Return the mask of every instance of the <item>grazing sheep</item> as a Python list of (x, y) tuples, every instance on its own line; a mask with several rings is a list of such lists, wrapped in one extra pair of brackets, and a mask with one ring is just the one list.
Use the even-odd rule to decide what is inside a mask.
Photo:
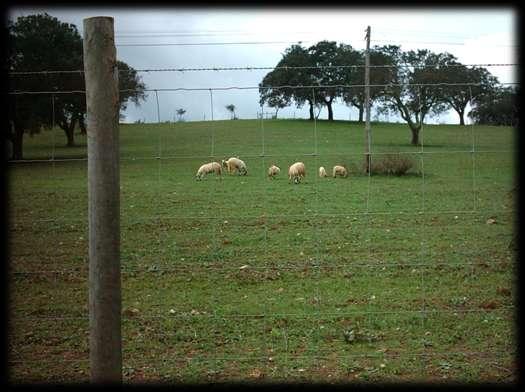
[(272, 165), (268, 170), (268, 175), (270, 178), (274, 178), (274, 176), (278, 175), (280, 172), (280, 168), (274, 165)]
[(232, 157), (227, 160), (222, 160), (221, 162), (223, 167), (227, 169), (228, 173), (232, 173), (236, 170), (238, 173), (238, 175), (246, 175), (247, 173), (247, 169), (246, 165), (243, 161), (236, 157)]
[(319, 177), (327, 177), (327, 174), (325, 168), (321, 166), (320, 168), (319, 166)]
[(335, 179), (338, 175), (341, 177), (347, 177), (348, 175), (347, 169), (346, 168), (342, 166), (337, 165), (333, 167), (333, 176)]
[(222, 173), (221, 165), (217, 162), (209, 162), (211, 163), (204, 164), (199, 168), (196, 175), (196, 180), (200, 180), (206, 175), (214, 172), (217, 175), (221, 175)]
[(305, 164), (301, 162), (297, 162), (290, 166), (288, 172), (289, 180), (290, 182), (293, 178), (293, 182), (296, 183), (296, 184), (300, 182), (301, 178), (304, 178), (306, 174), (305, 169)]

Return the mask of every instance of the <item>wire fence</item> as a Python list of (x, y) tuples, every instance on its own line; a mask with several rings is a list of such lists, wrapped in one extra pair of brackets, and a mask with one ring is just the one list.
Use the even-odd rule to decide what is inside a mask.
[[(191, 72), (214, 71), (242, 71), (265, 70), (282, 70), (329, 69), (346, 69), (365, 68), (366, 65), (358, 64), (356, 65), (327, 65), (305, 66), (277, 66), (273, 67), (267, 66), (223, 67), (177, 68), (142, 69), (132, 70), (119, 70), (119, 73), (126, 73), (135, 72), (139, 73), (160, 72)], [(438, 66), (442, 68), (486, 67), (513, 67), (519, 65), (515, 63), (480, 63), (476, 64), (423, 64), (374, 65), (369, 65), (370, 69), (393, 68), (427, 68), (431, 69)], [(8, 74), (13, 76), (32, 75), (65, 74), (83, 74), (85, 70), (49, 70), (45, 71), (14, 71)]]
[[(482, 138), (474, 123), (463, 130), (470, 145), (436, 147), (426, 139), (427, 126), (423, 126), (420, 145), (410, 150), (385, 150), (380, 143), (370, 142), (372, 162), (388, 155), (414, 156), (418, 162), (418, 178), (411, 183), (417, 198), (400, 203), (405, 209), (379, 208), (375, 200), (388, 189), (379, 185), (377, 177), (354, 170), (347, 181), (363, 188), (358, 192), (349, 187), (326, 191), (327, 182), (315, 174), (317, 167), (345, 156), (359, 162), (364, 154), (355, 149), (330, 151), (321, 144), (331, 135), (320, 128), (316, 118), (303, 129), (311, 143), (309, 152), (299, 149), (278, 150), (275, 146), (283, 130), (261, 116), (256, 132), (259, 151), (243, 150), (242, 140), (232, 147), (228, 135), (214, 123), (214, 92), (258, 89), (310, 89), (315, 106), (315, 89), (379, 87), (462, 87), (472, 95), (471, 87), (480, 83), (240, 86), (195, 88), (150, 88), (143, 91), (155, 93), (157, 123), (162, 123), (158, 92), (208, 91), (210, 118), (201, 152), (188, 154), (166, 151), (168, 136), (147, 130), (153, 147), (149, 153), (121, 155), (122, 164), (137, 164), (144, 172), (134, 177), (131, 167), (124, 166), (124, 189), (130, 187), (144, 198), (143, 212), (132, 213), (133, 198), (123, 195), (124, 223), (123, 262), (125, 361), (136, 370), (142, 360), (165, 371), (177, 361), (203, 361), (207, 364), (196, 370), (203, 377), (214, 377), (222, 372), (234, 378), (222, 361), (253, 361), (269, 375), (278, 356), (285, 376), (321, 369), (329, 359), (335, 376), (333, 361), (348, 367), (348, 358), (379, 358), (380, 364), (367, 364), (346, 373), (342, 379), (352, 379), (351, 374), (380, 374), (388, 362), (415, 360), (410, 378), (447, 374), (455, 355), (476, 358), (489, 368), (500, 369), (499, 377), (512, 377), (515, 370), (505, 367), (514, 345), (498, 340), (495, 348), (471, 345), (468, 334), (485, 337), (493, 333), (484, 324), (509, 322), (515, 308), (513, 302), (484, 302), (461, 295), (467, 291), (480, 296), (487, 281), (483, 268), (499, 274), (493, 290), (510, 285), (512, 267), (507, 248), (487, 250), (481, 236), (493, 246), (495, 242), (509, 239), (507, 231), (486, 235), (486, 216), (501, 216), (502, 221), (512, 220), (513, 207), (480, 205), (480, 194), (498, 189), (497, 175), (487, 176), (483, 156), (509, 158), (513, 149), (479, 142)], [(34, 343), (35, 331), (22, 335), (14, 328), (9, 363), (24, 367), (38, 362), (43, 368), (74, 363), (87, 365), (87, 349), (83, 345), (85, 326), (72, 331), (68, 322), (87, 322), (87, 308), (79, 312), (87, 278), (83, 241), (44, 245), (52, 249), (24, 247), (21, 236), (30, 226), (35, 247), (42, 241), (58, 241), (70, 225), (74, 234), (85, 231), (85, 218), (75, 208), (72, 215), (61, 215), (52, 204), (39, 213), (32, 214), (16, 202), (10, 225), (12, 245), (10, 260), (16, 304), (27, 284), (40, 285), (36, 278), (53, 280), (52, 286), (41, 286), (51, 294), (32, 292), (39, 304), (34, 311), (23, 302), (12, 310), (12, 324), (21, 322), (30, 328), (51, 321), (63, 326), (49, 329), (38, 339), (57, 333), (64, 334), (57, 350), (48, 354), (45, 365), (25, 350)], [(213, 210), (197, 211), (177, 206), (174, 214), (164, 200), (162, 192), (194, 190), (193, 173), (176, 172), (177, 183), (169, 179), (172, 160), (197, 169), (202, 161), (224, 158), (227, 149), (247, 162), (253, 180), (249, 191), (237, 191), (247, 201), (231, 203), (240, 210), (229, 210), (230, 197), (236, 196), (234, 177), (204, 182), (199, 207), (212, 206)], [(449, 174), (444, 182), (435, 183), (436, 173), (432, 160), (435, 156), (459, 157), (458, 176), (463, 188), (457, 208), (434, 208), (437, 203), (433, 194), (455, 177)], [(308, 189), (281, 181), (277, 186), (265, 177), (269, 163), (276, 161), (306, 160), (308, 169)], [(445, 319), (462, 320), (470, 315), (477, 317), (467, 331), (455, 332), (465, 348), (434, 349), (429, 333), (447, 335)], [(174, 241), (182, 243), (171, 254), (163, 254), (162, 248), (171, 244), (165, 232), (174, 229), (173, 221), (204, 221), (203, 238), (189, 232), (191, 225)], [(10, 162), (10, 170), (37, 163), (85, 163), (87, 158), (57, 158), (54, 131), (50, 159), (27, 159)], [(147, 68), (136, 72), (170, 72), (266, 70), (270, 67)], [(247, 243), (235, 253), (220, 253), (227, 244), (223, 232), (233, 229), (222, 222), (239, 221), (238, 241)], [(322, 204), (335, 197), (359, 197), (361, 202), (340, 213), (336, 207), (325, 213)], [(78, 193), (85, 190), (73, 179), (57, 178), (56, 165), (46, 181), (55, 182), (55, 191), (73, 186)], [(179, 304), (165, 280), (182, 276), (190, 294), (183, 293)], [(343, 235), (357, 217), (359, 240), (340, 253), (336, 248), (351, 240)], [(64, 91), (10, 91), (9, 95), (84, 94), (83, 90)], [(390, 242), (390, 237), (377, 238), (379, 229), (402, 237), (411, 236), (411, 244)], [(83, 71), (31, 71), (10, 73), (15, 76), (78, 73)], [(181, 331), (169, 331), (171, 321), (186, 320), (208, 320), (204, 325), (176, 324)], [(289, 308), (283, 310), (270, 298), (284, 292)], [(302, 204), (296, 211), (275, 210), (275, 203)], [(145, 336), (156, 355), (139, 350)], [(137, 273), (151, 285), (146, 289), (135, 284)], [(32, 260), (44, 259), (48, 268), (31, 266)], [(311, 319), (308, 328), (294, 324), (296, 319)], [(281, 243), (274, 240), (275, 230), (289, 239)], [(256, 298), (255, 302), (244, 300), (242, 288)], [(516, 64), (491, 64), (471, 64), (470, 66), (516, 66)], [(276, 186), (290, 188), (276, 199)], [(397, 337), (385, 342), (382, 329)], [(274, 221), (290, 226), (289, 232), (280, 230)], [(392, 326), (411, 325), (403, 334)], [(433, 226), (443, 217), (447, 218), (438, 231)], [(496, 333), (512, 334), (507, 324)], [(403, 348), (396, 339), (414, 341)], [(441, 244), (432, 243), (435, 235), (444, 238)], [(144, 182), (144, 186), (132, 188), (132, 181)], [(259, 220), (256, 235), (250, 222)], [(241, 379), (261, 378), (243, 373)], [(238, 324), (252, 319), (260, 324)], [(169, 296), (172, 306), (164, 301), (164, 294)], [(441, 335), (435, 340), (451, 343)], [(299, 234), (308, 239), (296, 243)], [(144, 303), (142, 312), (132, 310)], [(397, 190), (407, 200), (410, 194)], [(283, 67), (291, 70), (311, 67)], [(279, 275), (294, 274), (288, 280)], [(71, 268), (71, 259), (80, 264)], [(15, 184), (19, 173), (11, 175)], [(16, 185), (26, 189), (24, 181)], [(433, 358), (442, 358), (437, 366)], [(59, 254), (66, 247), (66, 256)]]

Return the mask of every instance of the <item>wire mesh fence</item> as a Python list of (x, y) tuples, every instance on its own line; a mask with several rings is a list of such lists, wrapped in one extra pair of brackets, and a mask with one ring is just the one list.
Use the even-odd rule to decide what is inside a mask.
[[(260, 86), (232, 86), (228, 87), (146, 89), (155, 95), (157, 124), (121, 124), (121, 242), (124, 376), (127, 381), (210, 381), (265, 380), (269, 381), (434, 380), (514, 381), (515, 331), (515, 273), (513, 239), (514, 217), (514, 150), (512, 129), (477, 126), (423, 126), (420, 145), (409, 146), (409, 128), (395, 124), (373, 124), (370, 154), (372, 164), (392, 155), (407, 158), (411, 166), (405, 177), (363, 173), (363, 125), (355, 122), (321, 122), (316, 119), (269, 120), (263, 116), (249, 120), (214, 120), (218, 101)], [(9, 361), (14, 381), (87, 381), (89, 374), (87, 283), (87, 183), (85, 150), (81, 147), (67, 149), (59, 143), (61, 130), (53, 129), (26, 141), (25, 159), (10, 163), (9, 219), (11, 306)], [(209, 112), (208, 122), (161, 122), (163, 92), (198, 95)], [(197, 182), (194, 175), (201, 164), (233, 157), (243, 158), (249, 170), (246, 176), (226, 172)], [(296, 161), (304, 162), (308, 174), (298, 185), (289, 181), (287, 168)], [(349, 178), (319, 178), (317, 168), (345, 165)], [(15, 91), (15, 95), (85, 94), (75, 91)], [(268, 178), (267, 169), (275, 163), (282, 171), (275, 179)], [(316, 89), (324, 86), (275, 86), (271, 88)], [(264, 108), (255, 102), (253, 113), (264, 113)], [(83, 146), (86, 135), (77, 135), (77, 142)], [(436, 87), (450, 84), (434, 83), (417, 86)], [(456, 83), (467, 91), (472, 83)], [(161, 69), (177, 73), (183, 69)]]

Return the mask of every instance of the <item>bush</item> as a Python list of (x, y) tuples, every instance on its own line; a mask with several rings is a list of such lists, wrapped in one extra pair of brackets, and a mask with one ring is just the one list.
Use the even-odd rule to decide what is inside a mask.
[(393, 175), (397, 176), (401, 176), (406, 174), (414, 165), (414, 161), (406, 156), (394, 154), (386, 154), (381, 159), (377, 160), (372, 159), (371, 166), (371, 174)]

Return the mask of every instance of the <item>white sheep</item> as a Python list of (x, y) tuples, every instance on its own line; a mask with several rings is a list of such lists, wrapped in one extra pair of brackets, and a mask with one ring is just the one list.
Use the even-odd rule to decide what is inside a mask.
[(321, 166), (320, 168), (319, 166), (319, 177), (327, 177), (327, 174), (325, 168)]
[(333, 167), (333, 177), (335, 178), (338, 176), (343, 177), (347, 177), (348, 175), (347, 169), (346, 168), (342, 166), (337, 165)]
[(230, 174), (234, 172), (235, 171), (237, 171), (239, 175), (246, 175), (247, 173), (247, 168), (245, 162), (244, 162), (237, 157), (232, 157), (227, 160), (223, 160), (221, 161), (222, 165)]
[(196, 176), (196, 180), (200, 180), (206, 175), (211, 173), (215, 173), (217, 175), (221, 175), (222, 173), (221, 165), (217, 162), (212, 162), (204, 164), (198, 169)]
[(293, 180), (294, 183), (299, 183), (301, 179), (305, 177), (306, 174), (305, 167), (304, 163), (300, 162), (296, 162), (290, 166), (288, 171), (289, 181)]
[(274, 165), (271, 165), (268, 170), (268, 174), (269, 178), (273, 178), (280, 173), (280, 168)]

